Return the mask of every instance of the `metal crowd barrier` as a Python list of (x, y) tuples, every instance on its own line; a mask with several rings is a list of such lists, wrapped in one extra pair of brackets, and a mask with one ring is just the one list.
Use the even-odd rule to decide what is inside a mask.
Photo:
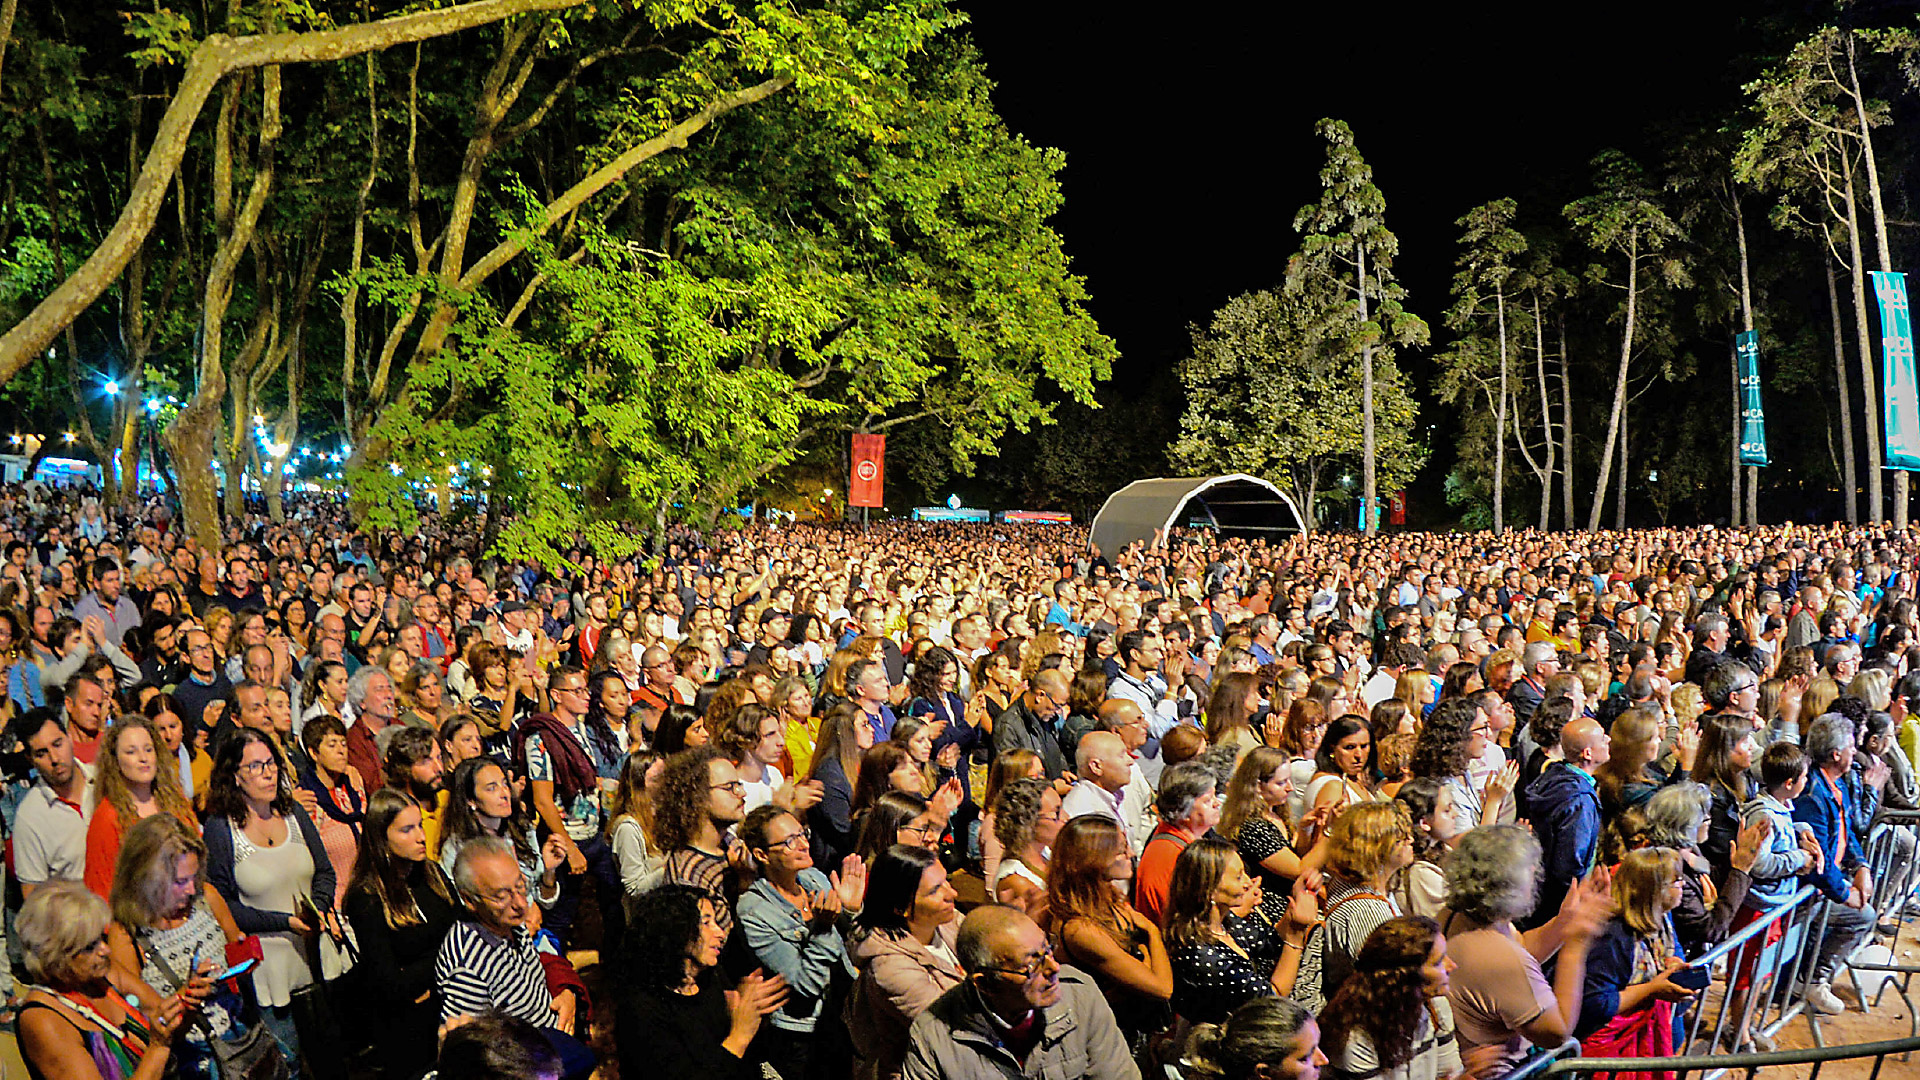
[[(1907, 915), (1908, 904), (1920, 896), (1920, 858), (1907, 857), (1904, 866), (1895, 864), (1902, 850), (1896, 835), (1902, 833), (1920, 842), (1920, 811), (1882, 811), (1876, 820), (1875, 831), (1869, 842), (1869, 864), (1876, 888), (1875, 905), (1881, 924), (1891, 924), (1897, 931), (1886, 962), (1864, 956), (1877, 940), (1872, 938), (1850, 959), (1847, 970), (1856, 992), (1875, 1011), (1890, 988), (1902, 1000), (1912, 1036), (1920, 1037), (1920, 1018), (1916, 1018), (1911, 979), (1920, 971), (1920, 964), (1899, 963), (1899, 935), (1916, 916)], [(1860, 980), (1861, 973), (1881, 973), (1870, 1002)], [(1906, 852), (1912, 853), (1920, 844), (1905, 845)]]
[[(1558, 1050), (1538, 1068), (1527, 1074), (1529, 1080), (1557, 1080), (1571, 1077), (1622, 1080), (1635, 1076), (1644, 1080), (1686, 1080), (1693, 1072), (1705, 1076), (1741, 1072), (1750, 1080), (1762, 1073), (1785, 1067), (1812, 1065), (1807, 1080), (1817, 1080), (1826, 1062), (1872, 1058), (1874, 1064), (1866, 1080), (1878, 1080), (1886, 1057), (1909, 1054), (1920, 1049), (1920, 1037), (1857, 1044), (1768, 1052), (1725, 1054), (1692, 1054), (1660, 1059), (1563, 1057)], [(1507, 1080), (1515, 1080), (1522, 1075), (1518, 1071), (1508, 1074)]]
[[(1817, 946), (1824, 930), (1826, 909), (1823, 896), (1810, 884), (1797, 890), (1788, 900), (1690, 962), (1688, 969), (1712, 974), (1717, 967), (1725, 966), (1717, 1007), (1709, 1008), (1710, 995), (1698, 994), (1682, 1019), (1680, 1049), (1690, 1048), (1704, 1036), (1708, 1050), (1718, 1047), (1728, 1032), (1744, 1032), (1754, 1027), (1771, 1037), (1803, 1011), (1811, 1019), (1816, 1046), (1822, 1041), (1815, 1014), (1803, 1005), (1801, 987), (1817, 959)], [(1739, 961), (1736, 954), (1755, 938), (1762, 941), (1777, 926), (1783, 930), (1779, 941), (1761, 946), (1752, 970), (1751, 987), (1743, 997), (1731, 992)]]

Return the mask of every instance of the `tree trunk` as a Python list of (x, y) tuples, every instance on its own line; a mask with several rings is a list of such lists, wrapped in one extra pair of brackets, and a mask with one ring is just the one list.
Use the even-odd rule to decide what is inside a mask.
[(1561, 396), (1562, 418), (1562, 481), (1563, 527), (1570, 531), (1576, 529), (1574, 482), (1575, 459), (1574, 454), (1574, 428), (1572, 404), (1572, 381), (1570, 375), (1570, 358), (1567, 346), (1566, 321), (1563, 311), (1558, 318), (1559, 354), (1562, 392)]
[[(1362, 349), (1363, 437), (1363, 479), (1364, 535), (1371, 536), (1376, 535), (1378, 522), (1378, 508), (1376, 484), (1375, 432), (1373, 377), (1373, 348), (1369, 339), (1363, 339)], [(1369, 311), (1365, 262), (1366, 251), (1363, 243), (1356, 248), (1359, 309), (1359, 317), (1362, 325), (1369, 319)]]
[(1499, 380), (1499, 399), (1496, 411), (1496, 428), (1493, 509), (1493, 526), (1496, 536), (1504, 532), (1504, 476), (1506, 423), (1509, 395), (1508, 372), (1508, 345), (1505, 325), (1503, 288), (1496, 288), (1496, 305), (1500, 363)]
[(336, 29), (239, 37), (215, 34), (200, 42), (186, 65), (178, 87), (159, 126), (143, 166), (117, 220), (90, 257), (0, 339), (0, 386), (11, 380), (118, 277), (132, 251), (144, 242), (176, 177), (195, 123), (211, 91), (232, 72), (283, 64), (333, 61), (398, 45), (443, 36), (526, 13), (580, 7), (587, 0), (478, 0), (446, 9), (424, 11)]
[[(1869, 204), (1874, 230), (1879, 269), (1886, 272), (1894, 271), (1887, 231), (1887, 224), (1871, 131), (1864, 105), (1864, 97), (1855, 62), (1855, 39), (1850, 29), (1847, 33), (1847, 50), (1849, 74), (1852, 84), (1852, 97), (1858, 123), (1868, 185)], [(1894, 528), (1905, 529), (1908, 522), (1909, 474), (1906, 469), (1895, 470), (1892, 513)]]
[[(182, 508), (187, 534), (205, 550), (218, 551), (222, 545), (221, 524), (214, 494), (212, 459), (221, 416), (221, 400), (225, 386), (222, 329), (239, 260), (252, 243), (253, 234), (272, 185), (275, 144), (280, 134), (280, 72), (270, 65), (263, 74), (263, 104), (256, 169), (251, 188), (239, 214), (231, 218), (210, 269), (203, 294), (200, 368), (196, 393), (168, 429), (167, 442), (182, 482)], [(216, 198), (231, 180), (216, 166)], [(216, 156), (231, 153), (216, 137)], [(231, 472), (243, 467), (240, 461), (228, 461)]]
[(1628, 437), (1628, 414), (1623, 409), (1619, 422), (1619, 460), (1617, 480), (1617, 492), (1615, 520), (1615, 530), (1624, 530), (1626, 526), (1626, 511), (1629, 470)]
[(1637, 226), (1629, 230), (1629, 274), (1627, 286), (1627, 306), (1621, 353), (1618, 364), (1606, 442), (1600, 458), (1601, 466), (1587, 522), (1587, 530), (1591, 532), (1599, 529), (1618, 437), (1622, 427), (1637, 307)]
[(1856, 332), (1863, 382), (1863, 412), (1866, 425), (1868, 488), (1866, 521), (1876, 523), (1884, 520), (1886, 511), (1883, 489), (1879, 403), (1869, 336), (1865, 273), (1860, 243), (1852, 171), (1848, 168), (1844, 190), (1844, 204), (1847, 215), (1849, 256), (1851, 265)]
[(1824, 257), (1831, 318), (1834, 359), (1839, 399), (1842, 465), (1839, 487), (1843, 495), (1845, 518), (1849, 525), (1858, 524), (1857, 495), (1857, 471), (1853, 438), (1849, 380), (1846, 368), (1841, 310), (1837, 290), (1836, 274), (1831, 257)]
[(1545, 465), (1542, 480), (1538, 526), (1542, 533), (1550, 528), (1550, 513), (1557, 454), (1548, 395), (1544, 345), (1544, 329), (1541, 316), (1537, 291), (1533, 298), (1533, 312), (1536, 335), (1536, 374), (1539, 392), (1543, 432)]

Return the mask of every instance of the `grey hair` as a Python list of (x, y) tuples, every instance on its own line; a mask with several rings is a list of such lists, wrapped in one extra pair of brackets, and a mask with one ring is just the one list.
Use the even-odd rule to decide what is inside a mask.
[(1648, 799), (1643, 808), (1650, 840), (1654, 846), (1687, 849), (1695, 848), (1700, 827), (1711, 806), (1711, 794), (1702, 784), (1687, 782), (1662, 787)]
[(1198, 761), (1186, 761), (1166, 769), (1155, 803), (1155, 808), (1162, 820), (1170, 823), (1182, 820), (1190, 813), (1195, 801), (1217, 788), (1215, 773), (1209, 766)]
[(1701, 616), (1694, 624), (1694, 637), (1696, 641), (1703, 641), (1715, 633), (1728, 630), (1730, 625), (1724, 616), (1717, 613), (1711, 613)]
[(27, 972), (35, 981), (49, 982), (62, 981), (71, 970), (75, 958), (94, 946), (108, 926), (111, 916), (106, 902), (75, 881), (49, 881), (35, 888), (18, 913), (15, 929), (24, 951)]
[(1856, 745), (1854, 726), (1850, 719), (1839, 713), (1829, 712), (1817, 718), (1809, 728), (1803, 741), (1803, 748), (1810, 759), (1811, 767), (1817, 769), (1829, 762), (1833, 755)]
[(455, 858), (452, 876), (459, 891), (466, 897), (477, 897), (478, 893), (474, 865), (480, 859), (492, 856), (504, 857), (518, 866), (519, 860), (511, 843), (503, 837), (482, 835), (469, 840), (462, 844)]
[(346, 705), (358, 712), (369, 693), (370, 683), (375, 676), (386, 676), (391, 680), (386, 671), (377, 665), (371, 664), (364, 664), (354, 673), (349, 682), (346, 695)]
[(1526, 916), (1534, 908), (1542, 872), (1542, 848), (1530, 831), (1517, 825), (1496, 825), (1474, 829), (1463, 835), (1445, 862), (1448, 908), (1487, 925)]
[(1559, 654), (1552, 643), (1540, 641), (1530, 643), (1525, 646), (1522, 659), (1523, 668), (1528, 675), (1534, 674), (1539, 664), (1555, 660)]

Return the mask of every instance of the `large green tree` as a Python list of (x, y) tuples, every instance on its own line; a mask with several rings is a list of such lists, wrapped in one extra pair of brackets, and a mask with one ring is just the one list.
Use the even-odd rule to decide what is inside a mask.
[[(1174, 466), (1191, 474), (1243, 472), (1270, 480), (1292, 496), (1310, 530), (1318, 526), (1320, 493), (1330, 486), (1335, 470), (1348, 470), (1363, 460), (1369, 445), (1358, 351), (1351, 347), (1351, 324), (1328, 297), (1309, 295), (1310, 283), (1280, 292), (1263, 290), (1235, 296), (1217, 311), (1207, 327), (1192, 327), (1192, 352), (1181, 364), (1180, 377), (1187, 396), (1180, 436), (1169, 453)], [(1374, 381), (1374, 448), (1379, 452), (1378, 480), (1391, 491), (1409, 482), (1424, 462), (1425, 450), (1414, 437), (1417, 409), (1396, 366), (1381, 365)]]
[(1370, 536), (1377, 528), (1380, 505), (1380, 440), (1376, 385), (1396, 385), (1402, 377), (1395, 362), (1394, 348), (1421, 345), (1429, 339), (1426, 323), (1402, 308), (1405, 291), (1394, 276), (1393, 266), (1399, 247), (1397, 238), (1385, 225), (1385, 196), (1373, 181), (1372, 170), (1359, 152), (1351, 129), (1342, 120), (1322, 119), (1315, 132), (1328, 143), (1327, 160), (1320, 173), (1321, 199), (1298, 212), (1294, 228), (1304, 234), (1302, 247), (1288, 264), (1287, 288), (1301, 297), (1327, 306), (1314, 317), (1328, 327), (1329, 341), (1356, 359), (1360, 383), (1362, 496), (1368, 511), (1365, 530)]
[[(1475, 406), (1489, 382), (1495, 389), (1491, 394), (1493, 421), (1492, 529), (1497, 533), (1505, 531), (1504, 491), (1508, 420), (1514, 396), (1509, 351), (1508, 298), (1516, 261), (1526, 251), (1526, 239), (1513, 225), (1518, 206), (1513, 199), (1498, 199), (1474, 208), (1455, 222), (1463, 231), (1453, 286), (1454, 304), (1447, 313), (1446, 324), (1461, 337), (1441, 359), (1443, 369), (1453, 378), (1442, 380), (1441, 396), (1451, 404)], [(1543, 490), (1542, 506), (1548, 497)]]

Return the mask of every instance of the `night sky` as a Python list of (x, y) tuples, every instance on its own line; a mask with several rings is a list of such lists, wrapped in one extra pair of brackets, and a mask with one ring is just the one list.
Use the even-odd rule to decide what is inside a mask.
[[(1409, 289), (1408, 307), (1434, 325), (1437, 345), (1457, 248), (1456, 219), (1472, 206), (1503, 195), (1520, 199), (1523, 219), (1559, 216), (1559, 206), (1585, 192), (1588, 159), (1607, 146), (1658, 157), (1656, 123), (1731, 105), (1748, 70), (1735, 59), (1757, 36), (1745, 13), (1790, 4), (1621, 0), (1605, 5), (1482, 4), (1422, 6), (1262, 4), (1216, 19), (1218, 8), (1147, 9), (1161, 18), (1130, 18), (1108, 4), (965, 4), (1007, 123), (1034, 142), (1064, 150), (1066, 207), (1055, 223), (1092, 294), (1092, 312), (1123, 353), (1114, 378), (1120, 391), (1173, 365), (1188, 347), (1187, 330), (1236, 292), (1278, 284), (1299, 238), (1290, 225), (1296, 210), (1315, 197), (1324, 148), (1312, 126), (1323, 115), (1347, 120), (1387, 199), (1388, 223), (1402, 241), (1398, 273)], [(1418, 385), (1429, 370), (1430, 351), (1408, 362)], [(1423, 422), (1445, 421), (1424, 397)]]

